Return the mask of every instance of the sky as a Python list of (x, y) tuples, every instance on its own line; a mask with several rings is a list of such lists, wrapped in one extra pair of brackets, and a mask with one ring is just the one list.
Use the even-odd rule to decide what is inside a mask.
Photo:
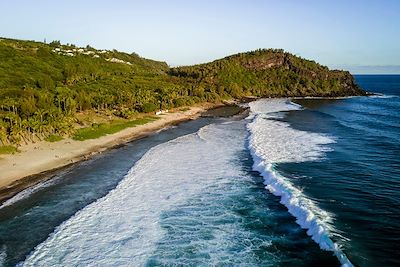
[(43, 41), (59, 40), (63, 43), (72, 43), (79, 46), (89, 45), (101, 49), (115, 49), (127, 52), (135, 52), (144, 57), (167, 62), (171, 66), (189, 65), (207, 62), (235, 53), (264, 48), (282, 48), (289, 52), (334, 68), (349, 70), (353, 73), (400, 73), (400, 0), (337, 0), (333, 1), (317, 0), (201, 0), (147, 0), (139, 1), (117, 0), (110, 1), (74, 0), (65, 1), (59, 0), (14, 0), (1, 2), (0, 36), (19, 39)]

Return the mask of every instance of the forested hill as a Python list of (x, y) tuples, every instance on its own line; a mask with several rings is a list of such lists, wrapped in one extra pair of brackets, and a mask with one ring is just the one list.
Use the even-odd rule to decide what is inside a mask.
[(361, 95), (365, 93), (356, 85), (351, 73), (344, 71), (330, 70), (326, 67), (315, 62), (298, 57), (279, 49), (261, 49), (255, 51), (237, 54), (208, 63), (192, 66), (188, 66), (171, 69), (170, 74), (175, 76), (184, 78), (195, 83), (202, 83), (206, 86), (216, 87), (220, 91), (227, 90), (229, 94), (235, 96), (250, 95), (266, 97), (297, 96), (327, 96), (332, 97), (354, 95)]
[(98, 50), (89, 46), (82, 48), (69, 44), (63, 45), (58, 41), (54, 41), (49, 44), (38, 42), (0, 38), (0, 145), (41, 140), (52, 135), (63, 136), (73, 134), (76, 128), (86, 126), (79, 116), (83, 114), (95, 114), (105, 116), (112, 119), (130, 119), (144, 112), (152, 112), (160, 108), (169, 108), (190, 105), (200, 102), (218, 102), (224, 99), (239, 98), (250, 95), (259, 97), (280, 96), (339, 96), (364, 94), (354, 82), (353, 78), (348, 72), (332, 71), (314, 62), (302, 59), (280, 50), (260, 50), (235, 55), (206, 64), (170, 69), (166, 63), (142, 58), (134, 53), (130, 54), (111, 50)]

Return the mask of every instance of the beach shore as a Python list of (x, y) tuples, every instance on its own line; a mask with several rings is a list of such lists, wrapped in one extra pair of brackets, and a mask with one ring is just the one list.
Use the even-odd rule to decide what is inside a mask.
[(210, 104), (202, 104), (204, 105), (191, 107), (188, 110), (171, 112), (160, 115), (158, 120), (134, 127), (128, 128), (114, 134), (107, 135), (99, 138), (82, 141), (78, 141), (68, 138), (58, 142), (49, 142), (43, 141), (26, 145), (22, 145), (19, 149), (20, 153), (6, 155), (2, 155), (0, 159), (0, 203), (10, 198), (17, 193), (41, 181), (52, 178), (51, 175), (54, 171), (80, 161), (89, 159), (93, 155), (128, 142), (148, 135), (168, 126), (192, 119), (198, 118), (203, 112), (222, 105)]

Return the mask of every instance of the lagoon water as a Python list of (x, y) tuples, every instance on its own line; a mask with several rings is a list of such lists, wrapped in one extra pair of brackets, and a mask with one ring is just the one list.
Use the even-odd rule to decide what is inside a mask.
[(292, 103), (284, 99), (250, 102), (250, 116), (245, 119), (201, 119), (185, 123), (105, 153), (57, 174), (51, 181), (21, 193), (0, 207), (0, 264), (6, 266), (169, 266), (376, 266), (395, 266), (400, 264), (397, 245), (400, 240), (400, 114), (400, 76), (356, 76), (357, 82), (367, 91), (382, 92), (382, 96), (329, 100), (296, 100)]

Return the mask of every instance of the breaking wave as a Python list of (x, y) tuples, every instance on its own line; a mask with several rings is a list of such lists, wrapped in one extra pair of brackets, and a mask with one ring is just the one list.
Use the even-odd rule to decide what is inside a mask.
[(392, 98), (397, 98), (400, 96), (394, 95), (388, 95), (379, 93), (375, 93), (375, 94), (368, 96), (371, 98), (381, 98), (385, 99)]
[(282, 112), (302, 109), (299, 105), (292, 103), (285, 99), (275, 99), (271, 100), (260, 100), (250, 103), (250, 107), (251, 113), (249, 117), (252, 121), (246, 126), (250, 133), (248, 146), (254, 162), (253, 169), (261, 174), (264, 178), (265, 188), (275, 195), (281, 197), (281, 203), (287, 207), (289, 212), (296, 218), (296, 221), (302, 228), (307, 229), (307, 233), (323, 250), (332, 251), (337, 257), (343, 266), (353, 266), (338, 244), (332, 240), (333, 220), (333, 216), (327, 212), (319, 208), (317, 204), (303, 193), (301, 189), (297, 188), (291, 183), (289, 179), (278, 173), (273, 167), (277, 163), (302, 162), (320, 160), (329, 149), (326, 145), (335, 142), (332, 138), (322, 134), (296, 130), (290, 127), (290, 125), (276, 119), (282, 117)]
[[(169, 243), (167, 231), (170, 221), (183, 219), (169, 216), (164, 222), (168, 227), (160, 225), (160, 218), (165, 214), (172, 214), (178, 208), (219, 184), (226, 190), (226, 185), (232, 181), (232, 177), (239, 177), (243, 175), (241, 168), (232, 160), (244, 147), (245, 140), (242, 120), (241, 124), (243, 135), (231, 130), (236, 124), (214, 124), (201, 128), (197, 133), (187, 135), (159, 145), (149, 150), (131, 169), (119, 185), (106, 196), (87, 206), (62, 224), (42, 243), (37, 246), (20, 266), (51, 266), (76, 265), (103, 266), (107, 265), (130, 266), (143, 266), (156, 259), (159, 251), (164, 253)], [(300, 131), (290, 128), (288, 124), (276, 119), (284, 116), (284, 111), (301, 109), (285, 100), (261, 100), (250, 103), (252, 121), (246, 126), (250, 133), (248, 146), (254, 162), (253, 169), (262, 174), (266, 188), (275, 195), (281, 197), (281, 203), (285, 205), (301, 227), (307, 229), (307, 233), (322, 249), (334, 252), (344, 266), (353, 266), (337, 244), (331, 238), (333, 228), (332, 215), (320, 209), (314, 201), (308, 198), (285, 177), (279, 174), (274, 168), (274, 164), (288, 162), (301, 162), (321, 159), (329, 149), (325, 145), (334, 142), (332, 138), (319, 134)], [(209, 262), (217, 262), (221, 255), (236, 257), (228, 250), (224, 252), (219, 241), (199, 244), (203, 246), (213, 244), (221, 251), (212, 248), (207, 252), (211, 258)], [(247, 233), (234, 227), (235, 235), (246, 237)], [(210, 215), (207, 208), (203, 216), (214, 216), (215, 209)], [(270, 246), (260, 239), (259, 247)], [(225, 239), (216, 234), (217, 240)], [(240, 256), (243, 260), (250, 261), (244, 256)], [(214, 259), (212, 253), (219, 253)], [(221, 198), (212, 195), (216, 200)], [(194, 219), (198, 217), (184, 219)], [(257, 243), (257, 239), (252, 240)]]
[(53, 185), (58, 183), (61, 179), (62, 178), (62, 174), (66, 173), (66, 171), (64, 171), (55, 176), (50, 177), (49, 179), (41, 182), (31, 187), (29, 187), (22, 191), (16, 194), (16, 195), (2, 203), (0, 207), (0, 210), (4, 208), (14, 204), (20, 201), (28, 198), (33, 194)]
[(106, 196), (87, 206), (62, 224), (42, 243), (38, 245), (25, 261), (20, 263), (21, 266), (65, 266), (66, 262), (69, 266), (105, 266), (109, 265), (120, 266), (143, 266), (155, 251), (159, 240), (165, 235), (165, 230), (160, 225), (160, 216), (202, 193), (212, 186), (219, 182), (218, 177), (237, 177), (243, 171), (230, 160), (239, 150), (244, 149), (245, 133), (242, 125), (243, 136), (238, 136), (226, 130), (224, 125), (211, 125), (203, 127), (198, 133), (187, 135), (159, 145), (149, 150), (131, 169), (119, 185)]

